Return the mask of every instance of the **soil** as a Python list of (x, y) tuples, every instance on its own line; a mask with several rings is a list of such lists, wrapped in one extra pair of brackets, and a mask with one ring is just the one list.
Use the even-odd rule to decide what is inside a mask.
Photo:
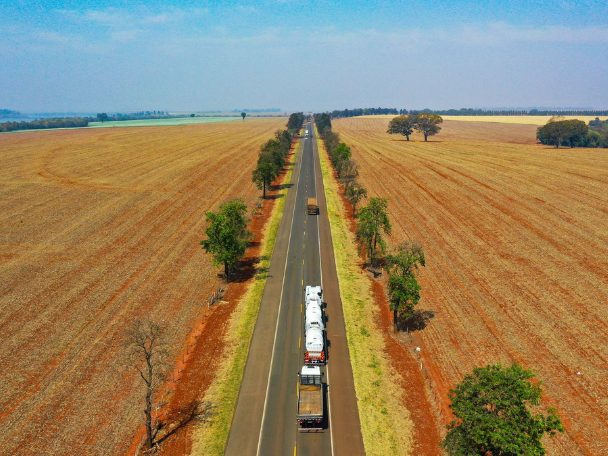
[[(263, 206), (253, 219), (249, 228), (253, 234), (252, 242), (242, 263), (240, 272), (233, 282), (228, 284), (224, 300), (228, 302), (219, 306), (209, 316), (194, 332), (192, 336), (193, 347), (190, 351), (190, 356), (185, 364), (178, 361), (177, 371), (181, 371), (181, 379), (176, 383), (171, 382), (167, 387), (173, 391), (167, 412), (168, 416), (196, 401), (204, 401), (205, 394), (215, 377), (215, 368), (223, 356), (224, 340), (226, 325), (238, 301), (245, 292), (255, 273), (255, 265), (259, 260), (265, 225), (271, 214), (277, 200), (273, 196), (277, 194), (287, 172), (283, 172), (279, 179), (266, 193), (267, 199), (263, 200)], [(180, 429), (163, 442), (160, 454), (167, 456), (177, 456), (190, 455), (192, 448), (192, 429), (190, 425)], [(134, 444), (139, 444), (140, 437), (136, 437)], [(144, 435), (143, 426), (140, 433)], [(286, 161), (289, 165), (291, 157)]]
[[(127, 331), (138, 318), (147, 317), (167, 325), (166, 335), (171, 358), (177, 360), (188, 343), (194, 344), (193, 328), (199, 327), (197, 344), (222, 349), (217, 336), (235, 301), (241, 284), (232, 285), (221, 303), (200, 327), (209, 296), (222, 282), (208, 256), (202, 252), (199, 243), (204, 234), (205, 214), (230, 198), (241, 197), (251, 208), (261, 195), (250, 180), (260, 146), (284, 125), (284, 119), (268, 119), (183, 126), (22, 132), (0, 136), (3, 164), (0, 170), (0, 221), (2, 226), (0, 276), (0, 367), (4, 373), (0, 399), (0, 453), (29, 455), (82, 454), (126, 454), (142, 420), (143, 386), (134, 367), (128, 364), (124, 340)], [(210, 334), (212, 343), (199, 335)], [(200, 379), (202, 389), (209, 378)]]
[(348, 119), (334, 121), (334, 129), (352, 149), (353, 157), (360, 166), (360, 181), (371, 196), (388, 197), (393, 234), (389, 241), (392, 246), (409, 239), (423, 244), (427, 262), (418, 275), (423, 290), (419, 309), (433, 316), (424, 329), (399, 338), (416, 346), (443, 425), (449, 418), (448, 391), (476, 366), (499, 363), (507, 366), (514, 362), (534, 372), (544, 388), (540, 411), (556, 406), (564, 424), (566, 433), (542, 439), (548, 454), (568, 456), (608, 454), (608, 328), (608, 231), (604, 228), (608, 209), (608, 154), (602, 149), (556, 149), (534, 143), (536, 126), (446, 121), (441, 132), (426, 142), (416, 133), (409, 142), (386, 133), (389, 119)]
[[(389, 357), (392, 367), (398, 376), (402, 390), (403, 405), (411, 413), (411, 418), (414, 423), (414, 433), (413, 454), (424, 456), (438, 456), (442, 454), (440, 449), (441, 433), (439, 426), (439, 414), (435, 403), (430, 401), (435, 395), (426, 385), (427, 377), (425, 371), (421, 370), (419, 358), (412, 349), (412, 342), (406, 343), (397, 339), (398, 334), (393, 331), (393, 315), (388, 306), (388, 301), (382, 281), (382, 276), (373, 279), (370, 273), (369, 278), (376, 308), (376, 325), (383, 333), (386, 353)], [(344, 187), (340, 185), (342, 201), (346, 216), (348, 217), (350, 230), (354, 233), (356, 229), (356, 220), (353, 216), (353, 208), (344, 195)], [(361, 269), (365, 269), (367, 265), (362, 261), (360, 265)], [(333, 176), (337, 179), (335, 171)]]

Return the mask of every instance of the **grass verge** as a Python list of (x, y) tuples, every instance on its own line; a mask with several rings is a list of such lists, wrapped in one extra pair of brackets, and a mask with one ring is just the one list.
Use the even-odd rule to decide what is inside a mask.
[(410, 418), (408, 410), (403, 407), (401, 398), (402, 390), (397, 381), (396, 375), (385, 354), (384, 339), (380, 330), (376, 328), (374, 300), (369, 279), (357, 266), (360, 261), (357, 251), (354, 235), (350, 230), (338, 183), (330, 166), (329, 158), (321, 140), (317, 138), (332, 237), (351, 362), (356, 392), (363, 439), (367, 455), (410, 455), (413, 449), (413, 423)]
[[(267, 273), (287, 198), (283, 197), (276, 200), (276, 204), (264, 229), (262, 252), (262, 260), (259, 265), (258, 272), (244, 294), (231, 317), (226, 335), (226, 347), (223, 358), (215, 379), (204, 399), (215, 405), (213, 421), (196, 429), (193, 435), (193, 447), (191, 455), (223, 455), (229, 434), (251, 341), (260, 306), (267, 277)], [(284, 183), (290, 183), (292, 178), (293, 165), (285, 177)], [(299, 146), (299, 141), (294, 149), (293, 162), (294, 164)], [(284, 188), (278, 193), (286, 195), (288, 188)]]

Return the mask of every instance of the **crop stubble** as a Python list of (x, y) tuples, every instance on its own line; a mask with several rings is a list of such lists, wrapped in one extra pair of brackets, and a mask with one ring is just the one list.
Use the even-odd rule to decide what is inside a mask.
[(146, 316), (168, 323), (168, 338), (173, 356), (177, 356), (207, 297), (220, 282), (208, 257), (202, 254), (198, 242), (202, 237), (206, 213), (231, 197), (243, 197), (250, 208), (259, 195), (250, 177), (261, 144), (284, 124), (284, 119), (249, 119), (245, 122), (137, 129), (52, 131), (1, 135), (0, 143), (3, 165), (0, 171), (0, 245), (0, 312), (2, 387), (0, 394), (0, 454), (116, 454), (127, 451), (141, 418), (143, 391), (133, 369), (124, 367), (123, 335), (135, 319)]
[(589, 455), (608, 454), (608, 367), (608, 230), (605, 223), (608, 212), (608, 155), (604, 149), (556, 149), (534, 144), (535, 126), (445, 121), (443, 132), (426, 144), (415, 134), (410, 142), (386, 134), (388, 119), (365, 118), (336, 120), (334, 128), (353, 149), (353, 156), (361, 166), (361, 181), (371, 196), (388, 197), (393, 227), (392, 245), (404, 240), (418, 240), (424, 245), (428, 266), (421, 271), (422, 294), (421, 309), (436, 313), (427, 328), (413, 336), (416, 344), (421, 346), (422, 361), (435, 386), (443, 412), (447, 417), (447, 391), (475, 366), (499, 362), (509, 364), (514, 361), (534, 371), (544, 385), (544, 405), (557, 406), (565, 424), (566, 434), (545, 441), (549, 455)]

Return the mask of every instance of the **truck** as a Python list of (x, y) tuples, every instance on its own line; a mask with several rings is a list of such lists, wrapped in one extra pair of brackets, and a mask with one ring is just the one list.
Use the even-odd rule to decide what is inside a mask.
[(313, 215), (317, 215), (318, 213), (318, 207), (316, 198), (308, 198), (307, 201), (307, 213)]
[(325, 364), (327, 360), (326, 353), (326, 346), (327, 346), (323, 308), (322, 295), (322, 290), (320, 286), (306, 286), (304, 295), (305, 301), (305, 320), (304, 324), (305, 336), (305, 352), (304, 361), (306, 365)]
[(304, 298), (307, 305), (311, 301), (316, 301), (320, 303), (321, 303), (322, 299), (322, 288), (319, 286), (315, 286), (307, 285), (305, 288)]
[(324, 419), (324, 395), (322, 379), (323, 374), (318, 366), (308, 366), (304, 365), (299, 373), (297, 411), (296, 416), (300, 431), (317, 431), (323, 429)]

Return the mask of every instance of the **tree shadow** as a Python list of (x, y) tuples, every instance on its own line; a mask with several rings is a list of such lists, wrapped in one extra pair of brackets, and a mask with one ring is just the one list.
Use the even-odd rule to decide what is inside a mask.
[(411, 332), (420, 331), (424, 330), (435, 316), (435, 312), (427, 310), (423, 311), (419, 310), (414, 310), (413, 316), (408, 319), (403, 318), (399, 318), (397, 322), (397, 329), (400, 331), (404, 331)]
[(275, 200), (281, 198), (282, 198), (286, 195), (282, 194), (277, 194), (275, 195), (267, 195), (265, 199), (268, 200)]
[(271, 186), (271, 190), (280, 190), (293, 187), (295, 185), (291, 183), (285, 183), (283, 184), (273, 185)]
[(158, 452), (162, 443), (181, 430), (186, 428), (191, 425), (210, 422), (215, 408), (209, 403), (200, 401), (196, 399), (191, 402), (176, 409), (171, 411), (164, 417), (157, 422), (153, 433), (153, 437), (154, 444), (152, 448), (144, 452), (144, 454), (152, 454)]

